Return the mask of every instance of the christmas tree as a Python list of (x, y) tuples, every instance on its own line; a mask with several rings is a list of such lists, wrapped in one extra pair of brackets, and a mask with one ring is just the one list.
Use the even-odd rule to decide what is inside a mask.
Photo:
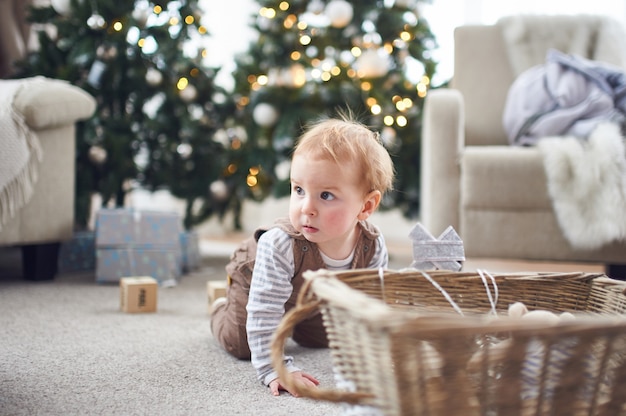
[(342, 0), (259, 0), (259, 14), (253, 17), (252, 25), (259, 34), (246, 52), (237, 57), (234, 93), (237, 109), (230, 122), (241, 129), (231, 129), (230, 140), (245, 150), (231, 163), (228, 189), (260, 200), (269, 195), (280, 196), (288, 194), (289, 158), (295, 141), (308, 121), (348, 109), (366, 124), (380, 132), (381, 139), (394, 160), (397, 173), (396, 190), (383, 201), (383, 208), (399, 208), (407, 216), (417, 215), (419, 208), (419, 156), (422, 108), (436, 65), (429, 52), (437, 45), (427, 22), (420, 14), (418, 0), (363, 0), (350, 2)]
[(38, 48), (21, 63), (19, 77), (39, 75), (66, 80), (84, 89), (97, 99), (98, 107), (94, 116), (78, 126), (76, 157), (76, 224), (83, 227), (87, 224), (92, 194), (99, 193), (106, 205), (122, 206), (127, 192), (135, 186), (142, 186), (152, 190), (164, 188), (186, 202), (185, 226), (189, 228), (215, 213), (223, 213), (237, 204), (226, 190), (209, 189), (209, 183), (215, 182), (226, 173), (232, 146), (225, 146), (214, 133), (220, 129), (222, 119), (233, 111), (222, 88), (214, 84), (216, 69), (206, 67), (202, 61), (207, 51), (202, 48), (202, 38), (211, 35), (201, 22), (202, 13), (196, 0), (158, 1), (141, 0), (125, 2), (110, 0), (53, 0), (49, 7), (30, 7), (29, 19), (37, 31)]

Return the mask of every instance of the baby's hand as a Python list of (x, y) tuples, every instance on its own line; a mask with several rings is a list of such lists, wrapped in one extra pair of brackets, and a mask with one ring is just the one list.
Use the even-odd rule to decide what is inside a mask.
[[(296, 371), (291, 373), (295, 384), (304, 386), (309, 387), (315, 387), (319, 385), (319, 381), (314, 377), (306, 373), (300, 371)], [(287, 391), (295, 397), (300, 397), (297, 393), (286, 388), (279, 378), (277, 378), (270, 382), (269, 386), (271, 394), (275, 396), (279, 395), (281, 390)]]

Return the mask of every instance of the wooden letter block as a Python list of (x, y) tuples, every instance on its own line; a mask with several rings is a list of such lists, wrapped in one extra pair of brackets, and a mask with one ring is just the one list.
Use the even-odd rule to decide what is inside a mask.
[(228, 281), (207, 281), (208, 306), (210, 311), (212, 303), (218, 298), (222, 297), (226, 297), (227, 291)]
[(158, 284), (155, 278), (144, 276), (142, 277), (124, 277), (120, 279), (120, 288), (121, 310), (128, 313), (149, 312), (156, 312), (157, 306), (157, 296)]

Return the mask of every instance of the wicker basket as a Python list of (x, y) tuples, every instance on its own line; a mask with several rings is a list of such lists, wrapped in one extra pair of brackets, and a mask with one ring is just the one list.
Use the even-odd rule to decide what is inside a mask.
[[(284, 317), (275, 335), (272, 350), (274, 364), (284, 382), (303, 396), (323, 400), (369, 406), (381, 415), (611, 415), (626, 414), (626, 298), (626, 283), (610, 279), (603, 275), (579, 273), (511, 274), (490, 275), (486, 273), (405, 270), (399, 271), (358, 270), (343, 272), (319, 271), (306, 273), (307, 283), (300, 294), (297, 306)], [(283, 347), (294, 326), (318, 307), (322, 311), (329, 338), (334, 370), (347, 389), (310, 389), (293, 386), (291, 378), (282, 364)], [(509, 305), (519, 300), (530, 308), (575, 313), (575, 319), (556, 323), (509, 318), (506, 314)]]

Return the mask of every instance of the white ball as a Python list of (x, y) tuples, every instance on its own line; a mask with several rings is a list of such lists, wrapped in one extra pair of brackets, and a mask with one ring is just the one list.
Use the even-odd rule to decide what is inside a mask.
[(325, 12), (328, 17), (332, 26), (336, 28), (342, 28), (348, 25), (351, 21), (353, 17), (353, 8), (351, 4), (344, 0), (332, 0), (326, 5)]
[(266, 103), (260, 103), (255, 106), (253, 113), (253, 118), (256, 123), (260, 126), (265, 127), (270, 127), (274, 125), (278, 120), (279, 116), (279, 112), (273, 105)]
[(377, 50), (375, 49), (367, 49), (357, 59), (354, 65), (359, 77), (364, 78), (378, 78), (387, 75), (390, 68), (390, 62), (388, 54), (382, 49)]
[(131, 14), (133, 18), (137, 21), (140, 26), (143, 27), (145, 26), (149, 18), (152, 13), (152, 9), (148, 7), (136, 7)]
[(411, 9), (415, 7), (416, 7), (416, 0), (395, 0), (395, 5), (399, 7), (403, 7)]
[(211, 194), (215, 199), (219, 201), (223, 201), (227, 199), (229, 195), (228, 185), (222, 180), (216, 180), (210, 184), (209, 189)]
[(88, 157), (90, 161), (97, 165), (102, 165), (107, 159), (107, 151), (103, 147), (96, 145), (90, 147), (88, 153)]
[(155, 68), (150, 67), (147, 71), (145, 77), (148, 84), (152, 86), (156, 86), (160, 84), (162, 82), (163, 76), (161, 72)]
[(54, 10), (58, 13), (62, 15), (68, 15), (71, 10), (71, 4), (70, 0), (51, 0), (51, 4)]
[(194, 100), (197, 96), (197, 90), (194, 85), (188, 84), (184, 89), (180, 91), (180, 96), (185, 102), (189, 102)]

